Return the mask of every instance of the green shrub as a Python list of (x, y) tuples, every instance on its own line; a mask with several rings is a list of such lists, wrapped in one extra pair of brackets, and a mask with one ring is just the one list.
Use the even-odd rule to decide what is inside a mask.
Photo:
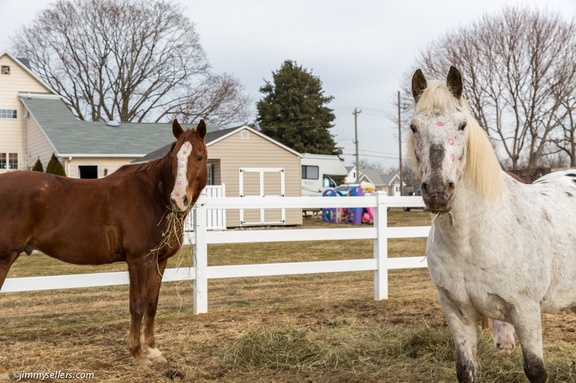
[(41, 160), (38, 158), (32, 169), (33, 171), (44, 172), (44, 169)]
[(66, 176), (66, 173), (64, 168), (62, 164), (57, 158), (57, 157), (53, 154), (47, 166), (46, 173), (54, 174), (57, 175)]

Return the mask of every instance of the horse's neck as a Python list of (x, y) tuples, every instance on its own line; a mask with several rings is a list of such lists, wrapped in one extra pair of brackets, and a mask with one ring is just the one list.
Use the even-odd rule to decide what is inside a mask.
[(136, 172), (134, 176), (143, 177), (147, 185), (151, 190), (152, 194), (157, 196), (157, 198), (161, 200), (164, 206), (168, 206), (169, 202), (170, 194), (174, 186), (174, 178), (172, 174), (172, 164), (170, 156), (165, 156), (155, 163), (153, 164), (147, 164), (148, 166), (140, 172)]

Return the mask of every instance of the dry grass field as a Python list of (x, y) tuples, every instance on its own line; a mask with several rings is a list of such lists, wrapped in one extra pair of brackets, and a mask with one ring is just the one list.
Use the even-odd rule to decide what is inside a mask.
[[(156, 323), (157, 344), (169, 361), (168, 365), (149, 367), (134, 367), (126, 347), (129, 319), (127, 286), (37, 292), (0, 294), (0, 365), (10, 372), (14, 381), (41, 381), (37, 378), (23, 377), (25, 373), (94, 374), (89, 378), (62, 379), (47, 377), (43, 382), (200, 382), (261, 383), (267, 382), (344, 383), (456, 382), (452, 342), (426, 269), (390, 271), (389, 300), (373, 301), (373, 274), (368, 272), (215, 280), (209, 281), (209, 313), (196, 316), (192, 315), (192, 282), (167, 283), (162, 288)], [(372, 255), (372, 241), (320, 241), (297, 243), (210, 245), (209, 264), (230, 264), (357, 258), (366, 258)], [(545, 352), (551, 382), (576, 382), (576, 315), (567, 312), (544, 316)], [(510, 358), (499, 357), (494, 350), (488, 333), (482, 333), (479, 351), (482, 382), (527, 382), (522, 369), (520, 350), (515, 350)], [(124, 263), (94, 268), (68, 265), (41, 255), (21, 256), (13, 266), (9, 277), (125, 270)], [(424, 254), (425, 239), (389, 240), (391, 256), (415, 256)], [(426, 213), (393, 211), (389, 215), (390, 225), (428, 225), (431, 219)], [(169, 267), (190, 263), (189, 250), (174, 259)], [(314, 217), (306, 218), (306, 227), (327, 226)]]

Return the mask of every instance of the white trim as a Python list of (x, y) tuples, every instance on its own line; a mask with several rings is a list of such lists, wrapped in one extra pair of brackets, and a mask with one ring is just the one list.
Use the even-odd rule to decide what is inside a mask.
[[(285, 184), (285, 168), (239, 168), (239, 193), (240, 197), (245, 197), (244, 192), (244, 179), (243, 175), (248, 172), (255, 173), (259, 173), (259, 197), (286, 197)], [(244, 221), (244, 209), (239, 209), (239, 215), (240, 225), (256, 225), (277, 224), (286, 225), (286, 208), (280, 208), (281, 216), (280, 221), (266, 221), (265, 212), (265, 208), (260, 208), (260, 220), (256, 222)], [(264, 174), (267, 173), (276, 173), (276, 172), (280, 173), (280, 195), (265, 195)]]

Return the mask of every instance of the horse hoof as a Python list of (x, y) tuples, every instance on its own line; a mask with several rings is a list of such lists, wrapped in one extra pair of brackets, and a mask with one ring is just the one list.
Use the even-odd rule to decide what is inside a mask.
[(161, 355), (151, 358), (150, 359), (153, 364), (167, 364), (168, 362), (166, 358)]
[(139, 366), (150, 366), (153, 364), (151, 360), (145, 357), (141, 357), (134, 360), (134, 365)]
[(163, 364), (167, 363), (167, 359), (163, 357), (161, 352), (156, 348), (147, 347), (146, 349), (146, 353), (149, 359), (155, 364)]

